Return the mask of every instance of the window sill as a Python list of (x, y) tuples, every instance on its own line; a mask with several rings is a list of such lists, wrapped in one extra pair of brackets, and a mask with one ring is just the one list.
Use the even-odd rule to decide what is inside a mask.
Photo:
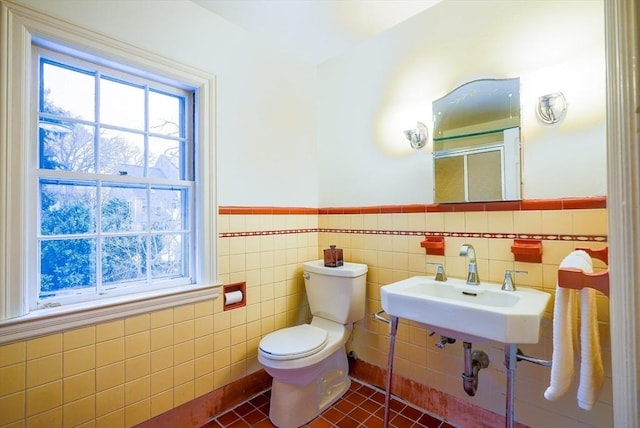
[(93, 302), (35, 310), (23, 316), (0, 321), (0, 344), (18, 341), (94, 324), (105, 322), (116, 319), (197, 302), (218, 297), (220, 284), (212, 284), (183, 286), (146, 293), (141, 293), (134, 296), (120, 296)]

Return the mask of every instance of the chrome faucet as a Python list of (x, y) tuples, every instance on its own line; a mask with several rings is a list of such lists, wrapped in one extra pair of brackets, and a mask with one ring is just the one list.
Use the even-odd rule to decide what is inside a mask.
[(473, 246), (469, 244), (464, 244), (460, 249), (459, 255), (464, 256), (468, 258), (468, 271), (466, 284), (470, 285), (479, 285), (480, 281), (479, 276), (477, 270), (477, 264), (475, 251)]
[(435, 265), (437, 270), (436, 269), (435, 281), (443, 282), (447, 281), (447, 278), (443, 265), (440, 263), (427, 262), (427, 265)]
[(514, 280), (512, 276), (512, 272), (514, 274), (519, 273), (524, 274), (528, 273), (527, 271), (517, 270), (506, 270), (501, 290), (508, 291), (516, 291), (516, 285)]

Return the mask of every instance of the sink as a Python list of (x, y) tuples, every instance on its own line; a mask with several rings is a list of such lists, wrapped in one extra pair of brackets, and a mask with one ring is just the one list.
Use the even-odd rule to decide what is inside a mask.
[(503, 291), (500, 284), (482, 283), (478, 286), (468, 285), (464, 279), (450, 278), (444, 282), (425, 276), (416, 276), (381, 287), (382, 308), (389, 315), (414, 321), (421, 324), (442, 335), (470, 342), (491, 340), (505, 343), (522, 344), (539, 342), (541, 320), (550, 297), (550, 293), (519, 286), (516, 291)]

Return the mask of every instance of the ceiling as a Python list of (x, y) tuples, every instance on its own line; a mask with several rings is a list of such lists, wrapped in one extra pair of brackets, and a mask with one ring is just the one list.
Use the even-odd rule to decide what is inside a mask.
[(344, 52), (366, 39), (386, 30), (436, 4), (443, 0), (192, 0), (198, 4), (227, 20), (267, 40), (272, 44), (308, 62), (318, 64)]

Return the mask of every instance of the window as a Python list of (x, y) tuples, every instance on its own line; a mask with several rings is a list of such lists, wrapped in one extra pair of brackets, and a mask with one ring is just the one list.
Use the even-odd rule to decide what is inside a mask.
[(215, 122), (215, 79), (213, 75), (119, 41), (18, 6), (3, 3), (0, 26), (4, 43), (0, 51), (0, 210), (0, 344), (116, 318), (213, 298), (217, 295), (216, 267)]
[(36, 241), (38, 268), (34, 298), (38, 306), (92, 299), (96, 297), (191, 283), (193, 246), (194, 134), (193, 106), (194, 92), (129, 73), (42, 48), (35, 48), (39, 73), (36, 83), (38, 127), (37, 168), (33, 168), (37, 191)]

